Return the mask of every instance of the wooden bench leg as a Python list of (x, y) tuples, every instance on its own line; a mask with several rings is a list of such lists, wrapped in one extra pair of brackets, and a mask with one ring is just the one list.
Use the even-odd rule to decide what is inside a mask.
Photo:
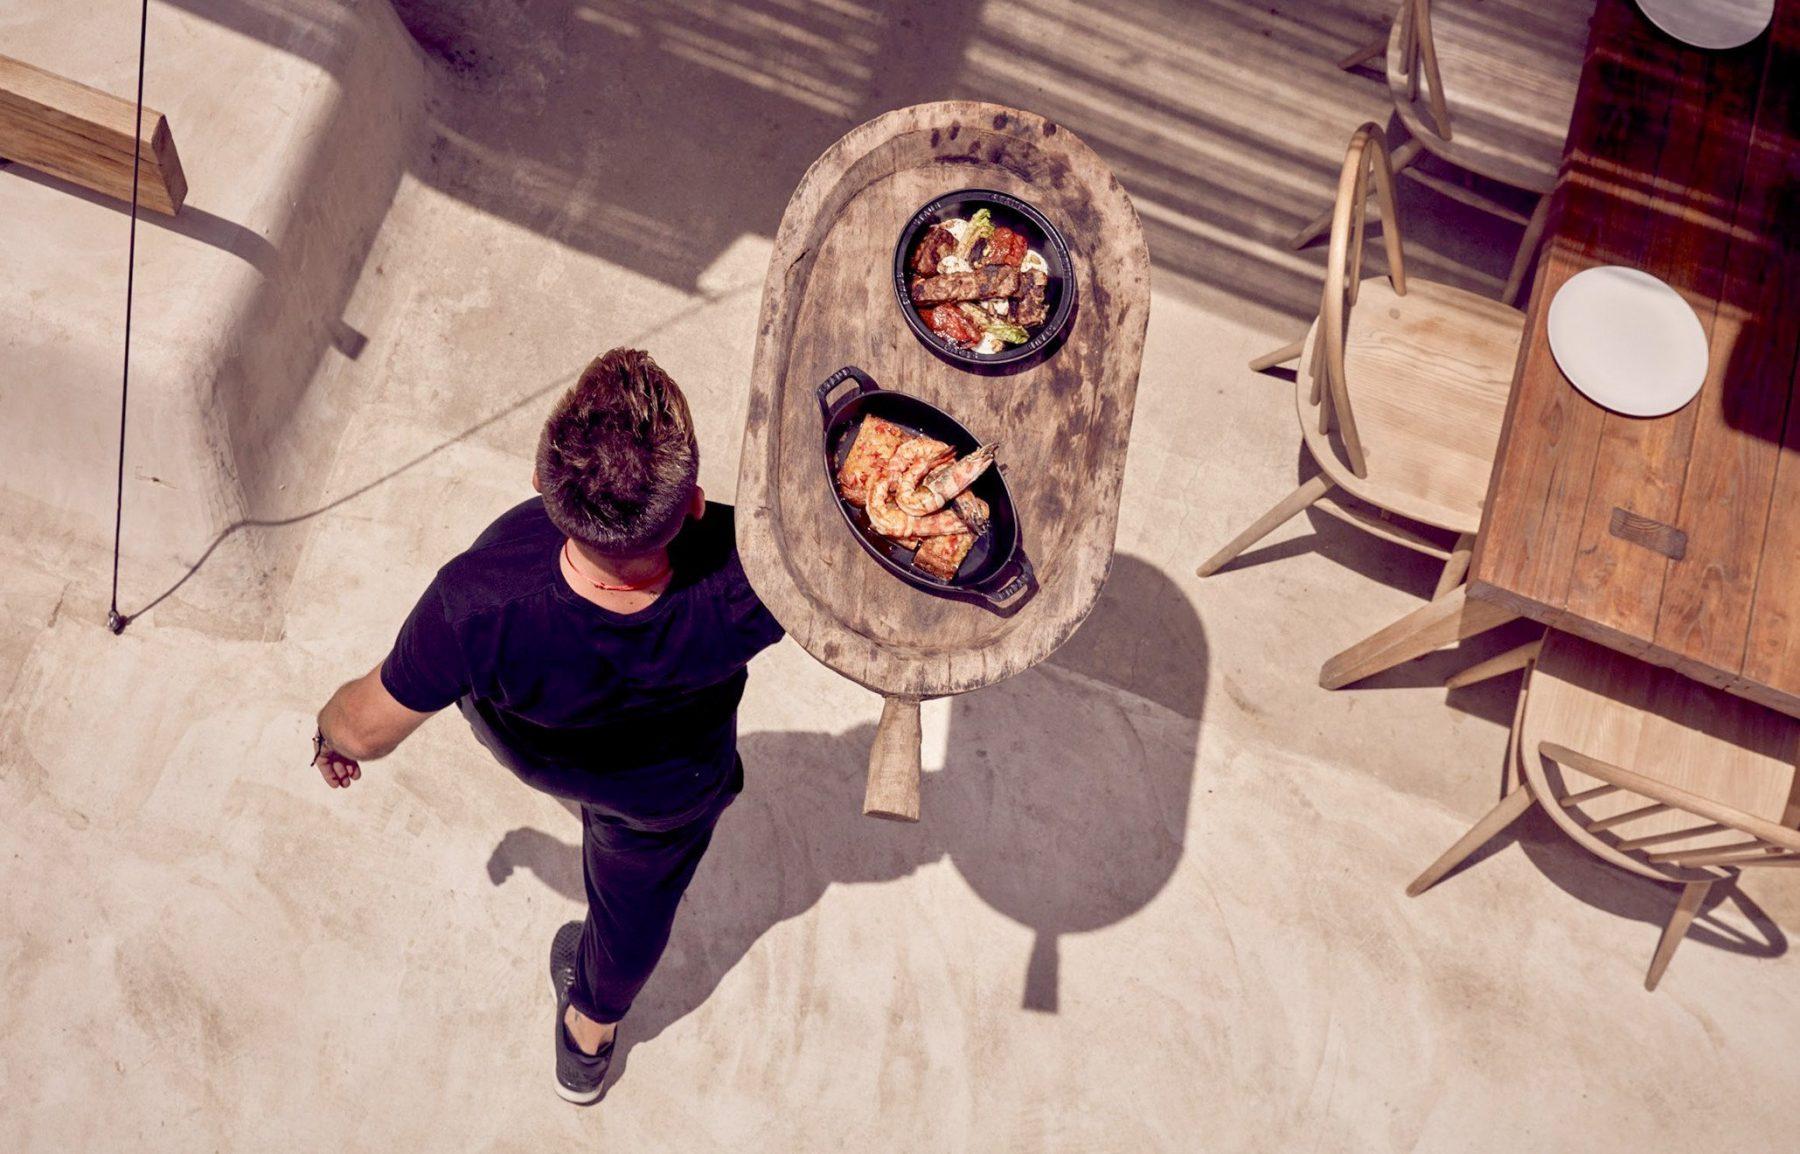
[(1321, 669), (1320, 685), (1335, 690), (1444, 646), (1499, 626), (1518, 617), (1515, 613), (1490, 602), (1466, 599), (1467, 585), (1460, 585), (1442, 597), (1437, 598), (1328, 660)]
[(1332, 482), (1322, 474), (1310, 479), (1286, 497), (1196, 569), (1200, 577), (1209, 576), (1239, 555), (1242, 551), (1315, 502), (1333, 487)]
[(1715, 881), (1704, 880), (1688, 883), (1684, 886), (1676, 907), (1660, 938), (1645, 980), (1645, 988), (1651, 991), (1655, 990), (1677, 947), (1683, 939)]
[(1416, 896), (1432, 886), (1459, 865), (1475, 851), (1520, 817), (1532, 805), (1534, 798), (1528, 786), (1520, 785), (1509, 793), (1411, 883), (1406, 890), (1407, 896)]

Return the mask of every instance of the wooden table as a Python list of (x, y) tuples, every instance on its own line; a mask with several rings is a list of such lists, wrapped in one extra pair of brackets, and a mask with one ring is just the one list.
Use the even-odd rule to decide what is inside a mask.
[[(1800, 268), (1793, 246), (1800, 227), (1800, 0), (1779, 0), (1771, 30), (1745, 48), (1719, 53), (1687, 48), (1657, 31), (1628, 0), (1600, 0), (1595, 18), (1566, 156), (1468, 588), (1485, 622), (1499, 614), (1523, 614), (1800, 717)], [(1637, 419), (1606, 412), (1578, 393), (1559, 372), (1545, 337), (1548, 301), (1571, 275), (1597, 264), (1622, 264), (1654, 273), (1684, 293), (1706, 327), (1712, 356), (1705, 388), (1694, 402), (1665, 418)]]

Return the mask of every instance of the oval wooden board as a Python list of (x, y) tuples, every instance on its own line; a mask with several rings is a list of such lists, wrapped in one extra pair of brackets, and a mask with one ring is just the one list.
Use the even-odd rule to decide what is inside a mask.
[[(810, 167), (784, 213), (765, 285), (737, 497), (739, 549), (751, 584), (792, 636), (819, 661), (856, 682), (892, 696), (929, 697), (965, 692), (1022, 671), (1055, 651), (1092, 609), (1111, 564), (1122, 476), (1149, 307), (1149, 260), (1135, 209), (1107, 166), (1071, 132), (1032, 114), (981, 102), (943, 102), (892, 111), (851, 131)], [(916, 590), (891, 577), (864, 553), (842, 521), (824, 471), (817, 385), (847, 363), (859, 366), (884, 387), (910, 393), (946, 409), (984, 440), (998, 439), (1039, 588), (1011, 617)], [(893, 251), (902, 226), (919, 207), (940, 194), (968, 187), (996, 189), (1033, 202), (1065, 234), (1072, 255), (1080, 297), (1062, 347), (1035, 366), (1006, 375), (980, 377), (935, 357), (905, 326), (891, 284)]]

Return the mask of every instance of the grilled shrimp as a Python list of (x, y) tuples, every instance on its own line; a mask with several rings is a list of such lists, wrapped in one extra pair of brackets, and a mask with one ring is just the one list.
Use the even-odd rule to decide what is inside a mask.
[(950, 449), (938, 442), (928, 442), (944, 451), (932, 456), (929, 449), (921, 449), (901, 460), (908, 446), (896, 452), (890, 466), (901, 470), (895, 499), (903, 511), (916, 516), (928, 515), (941, 509), (969, 487), (993, 462), (995, 445), (984, 445), (959, 460), (950, 460)]
[(892, 469), (875, 478), (869, 488), (865, 505), (871, 526), (877, 533), (893, 539), (921, 538), (947, 535), (967, 531), (964, 522), (954, 511), (944, 510), (925, 516), (909, 515), (899, 507), (895, 499), (898, 483)]
[(895, 479), (895, 500), (903, 512), (916, 516), (928, 515), (941, 509), (946, 502), (931, 503), (932, 495), (920, 487), (926, 475), (954, 461), (954, 453), (950, 445), (922, 436), (904, 441), (889, 458), (887, 470)]

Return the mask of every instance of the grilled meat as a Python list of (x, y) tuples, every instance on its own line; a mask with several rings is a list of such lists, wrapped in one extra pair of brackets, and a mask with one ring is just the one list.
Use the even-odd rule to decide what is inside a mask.
[(1022, 326), (1035, 326), (1043, 324), (1047, 318), (1046, 292), (1048, 279), (1045, 273), (1034, 270), (1020, 274), (1020, 291), (1016, 306), (1013, 311), (1013, 321)]
[(910, 290), (912, 301), (919, 305), (936, 305), (950, 302), (977, 301), (999, 297), (1010, 297), (1018, 294), (1020, 275), (1016, 269), (1006, 266), (990, 266), (973, 272), (935, 276), (915, 281)]
[(939, 263), (944, 256), (954, 252), (957, 246), (955, 235), (947, 228), (941, 225), (933, 225), (915, 247), (910, 264), (912, 272), (921, 277), (931, 277), (937, 274)]

